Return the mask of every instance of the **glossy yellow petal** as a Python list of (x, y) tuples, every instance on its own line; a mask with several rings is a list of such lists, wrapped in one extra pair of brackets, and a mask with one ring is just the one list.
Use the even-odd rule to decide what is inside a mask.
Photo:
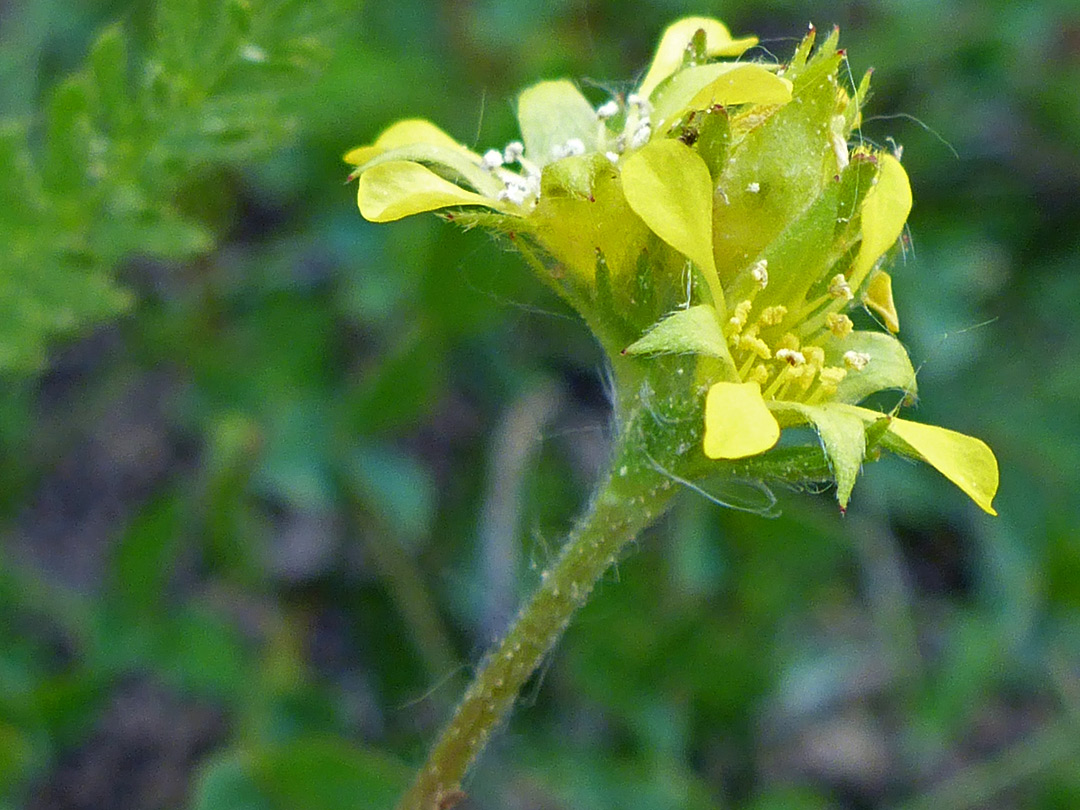
[(993, 516), (997, 514), (991, 505), (999, 484), (998, 465), (994, 454), (984, 442), (971, 436), (936, 426), (913, 422), (893, 417), (890, 423), (884, 441), (886, 445), (895, 450), (888, 441), (889, 435), (897, 437), (962, 490), (982, 509)]
[(346, 163), (359, 166), (388, 150), (415, 144), (426, 144), (455, 150), (470, 155), (474, 154), (435, 125), (423, 119), (406, 119), (395, 123), (386, 129), (373, 144), (355, 148), (346, 153), (343, 158)]
[(792, 83), (757, 64), (715, 63), (686, 69), (676, 75), (657, 93), (651, 118), (655, 129), (662, 130), (665, 125), (673, 124), (689, 110), (707, 109), (713, 105), (762, 104), (784, 104), (792, 99)]
[(648, 97), (657, 86), (680, 67), (687, 47), (698, 30), (704, 30), (706, 39), (705, 55), (712, 57), (727, 56), (738, 56), (758, 42), (756, 37), (733, 39), (728, 28), (715, 19), (700, 17), (690, 17), (678, 21), (669, 26), (663, 34), (656, 53), (648, 71), (638, 90), (639, 94)]
[(760, 387), (756, 382), (742, 383), (719, 382), (711, 386), (706, 399), (705, 412), (705, 427), (703, 447), (706, 456), (715, 459), (736, 459), (760, 454), (775, 445), (780, 435), (780, 426), (762, 398)]
[(579, 139), (585, 144), (595, 143), (598, 130), (598, 120), (592, 106), (575, 85), (567, 80), (541, 82), (526, 89), (519, 95), (517, 113), (526, 157), (538, 166), (542, 167), (564, 155), (561, 151), (571, 139)]
[(886, 271), (879, 271), (871, 279), (863, 296), (863, 301), (866, 306), (880, 317), (882, 321), (889, 331), (895, 334), (899, 331), (899, 323), (892, 290), (891, 276)]
[[(972, 499), (978, 506), (991, 515), (998, 515), (991, 504), (999, 486), (998, 464), (992, 451), (982, 440), (948, 429), (901, 419), (894, 416), (889, 418), (888, 428), (881, 440), (882, 445), (894, 452), (922, 460), (934, 467)], [(882, 419), (882, 413), (861, 407), (837, 404), (833, 407), (856, 414), (870, 425)]]
[(862, 243), (848, 280), (854, 288), (860, 285), (879, 258), (894, 245), (901, 234), (912, 205), (912, 194), (907, 174), (898, 160), (890, 154), (884, 152), (877, 155), (880, 167), (874, 187), (869, 191), (861, 209)]
[(360, 175), (358, 194), (358, 204), (361, 214), (371, 222), (384, 222), (396, 220), (414, 214), (456, 205), (481, 205), (493, 208), (500, 208), (498, 204), (490, 198), (465, 190), (441, 177), (423, 165), (407, 161), (391, 161), (371, 167)]
[(676, 139), (653, 141), (625, 158), (621, 165), (623, 192), (630, 207), (657, 236), (692, 260), (704, 273), (718, 309), (723, 309), (723, 300), (712, 251), (712, 223), (713, 189), (709, 170), (702, 158), (689, 147)]

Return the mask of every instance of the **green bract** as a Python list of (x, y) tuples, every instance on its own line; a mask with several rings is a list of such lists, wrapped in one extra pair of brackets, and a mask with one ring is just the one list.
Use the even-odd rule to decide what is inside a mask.
[[(998, 482), (997, 462), (986, 444), (967, 436), (858, 406), (878, 390), (896, 389), (913, 401), (916, 376), (902, 343), (889, 275), (882, 268), (900, 239), (912, 202), (908, 178), (896, 155), (862, 145), (856, 133), (870, 75), (857, 87), (843, 85), (836, 31), (816, 48), (812, 30), (784, 66), (743, 59), (756, 38), (735, 39), (717, 20), (690, 17), (668, 27), (638, 91), (594, 107), (569, 80), (541, 82), (518, 96), (521, 141), (481, 155), (470, 151), (427, 121), (404, 120), (345, 156), (359, 180), (358, 203), (363, 217), (379, 223), (439, 208), (465, 227), (480, 225), (508, 236), (542, 277), (580, 312), (611, 356), (621, 397), (635, 400), (651, 416), (649, 460), (684, 479), (767, 470), (783, 427), (812, 426), (844, 508), (864, 459), (881, 448), (927, 461), (990, 513)], [(866, 306), (890, 331), (857, 331), (846, 312), (856, 301)], [(808, 463), (801, 474), (820, 478)]]

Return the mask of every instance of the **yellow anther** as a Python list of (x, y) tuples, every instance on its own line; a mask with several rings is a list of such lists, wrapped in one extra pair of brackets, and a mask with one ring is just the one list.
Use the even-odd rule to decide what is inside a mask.
[(745, 326), (752, 308), (752, 302), (749, 300), (744, 300), (737, 304), (732, 315), (729, 319), (729, 324), (731, 325), (733, 334), (738, 334)]
[(826, 324), (831, 333), (838, 338), (844, 338), (852, 332), (854, 325), (851, 319), (847, 315), (840, 313), (829, 313), (826, 317)]
[(739, 340), (739, 348), (743, 350), (751, 352), (764, 360), (771, 359), (772, 353), (767, 344), (758, 337), (750, 335), (742, 335)]
[(800, 348), (800, 343), (797, 337), (793, 333), (787, 332), (777, 342), (777, 348), (795, 351)]
[(765, 366), (761, 364), (757, 364), (751, 371), (747, 377), (747, 381), (757, 382), (759, 385), (764, 386), (770, 375), (769, 369)]
[(819, 377), (823, 385), (829, 383), (835, 386), (845, 378), (848, 372), (847, 369), (838, 367), (824, 367), (819, 372)]
[(854, 296), (850, 286), (847, 281), (845, 275), (841, 273), (834, 276), (830, 281), (828, 292), (830, 296), (836, 299), (842, 299), (846, 301), (851, 301)]
[(802, 350), (808, 364), (815, 369), (821, 369), (824, 364), (825, 356), (824, 350), (818, 346), (805, 346)]
[(863, 370), (867, 366), (871, 359), (870, 355), (862, 352), (852, 351), (847, 351), (843, 356), (844, 362), (848, 369), (859, 371)]
[(783, 320), (787, 313), (787, 308), (782, 305), (766, 307), (762, 312), (759, 318), (759, 323), (763, 326), (774, 326), (780, 324)]
[(813, 365), (807, 364), (791, 370), (793, 382), (804, 391), (808, 389), (814, 381), (817, 375), (817, 370)]

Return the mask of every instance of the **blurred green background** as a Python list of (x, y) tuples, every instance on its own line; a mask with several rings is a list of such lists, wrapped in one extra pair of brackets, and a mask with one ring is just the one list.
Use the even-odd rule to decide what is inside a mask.
[(426, 217), (378, 228), (360, 220), (340, 155), (402, 116), (425, 116), (479, 150), (511, 141), (515, 92), (540, 78), (574, 77), (598, 103), (639, 73), (665, 24), (686, 13), (712, 13), (783, 61), (808, 26), (840, 24), (854, 74), (876, 68), (863, 135), (902, 144), (915, 195), (907, 259), (893, 271), (903, 336), (919, 369), (922, 401), (913, 417), (984, 437), (1001, 460), (1000, 518), (988, 518), (931, 469), (892, 458), (868, 467), (843, 518), (828, 493), (776, 491), (781, 518), (753, 515), (767, 496), (754, 488), (722, 494), (751, 512), (722, 509), (688, 492), (601, 585), (470, 778), (466, 809), (1080, 808), (1080, 495), (1080, 12), (1074, 0), (893, 0), (884, 2), (399, 0), (390, 4), (278, 0), (0, 1), (0, 740), (0, 808), (386, 809), (456, 700), (469, 671), (553, 555), (605, 457), (607, 410), (602, 358), (583, 327), (501, 245)]

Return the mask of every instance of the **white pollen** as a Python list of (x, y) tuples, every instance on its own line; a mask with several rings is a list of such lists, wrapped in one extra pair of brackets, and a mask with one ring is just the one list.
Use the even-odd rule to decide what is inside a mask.
[(749, 183), (746, 189), (747, 193), (758, 193), (760, 190), (760, 185), (757, 181)]
[(614, 100), (610, 100), (597, 108), (596, 112), (597, 118), (603, 121), (608, 120), (618, 114), (619, 110), (619, 104)]
[(263, 49), (256, 45), (249, 43), (241, 47), (240, 56), (245, 61), (255, 63), (262, 63), (267, 61), (268, 57), (266, 53)]
[(503, 155), (503, 162), (506, 164), (511, 164), (519, 161), (524, 154), (524, 145), (519, 141), (514, 141), (506, 145)]
[(577, 156), (585, 154), (586, 149), (583, 141), (579, 138), (572, 138), (566, 142), (565, 149), (567, 156)]
[(650, 141), (651, 133), (651, 128), (648, 122), (644, 121), (637, 129), (632, 136), (630, 143), (630, 147), (634, 149), (640, 148)]
[(619, 155), (614, 152), (609, 151), (605, 153), (605, 156), (611, 163), (616, 164), (619, 159)]
[(502, 153), (495, 149), (490, 149), (483, 154), (481, 161), (481, 167), (485, 169), (490, 170), (501, 167), (504, 162)]
[(806, 363), (805, 357), (800, 351), (783, 348), (776, 350), (775, 359), (784, 360), (792, 366), (801, 366)]
[(865, 353), (852, 350), (847, 352), (843, 356), (843, 361), (847, 367), (856, 371), (861, 371), (867, 366), (871, 359), (870, 355)]
[(766, 259), (761, 259), (751, 268), (751, 276), (759, 285), (762, 290), (767, 287), (769, 278), (767, 270), (768, 262)]

